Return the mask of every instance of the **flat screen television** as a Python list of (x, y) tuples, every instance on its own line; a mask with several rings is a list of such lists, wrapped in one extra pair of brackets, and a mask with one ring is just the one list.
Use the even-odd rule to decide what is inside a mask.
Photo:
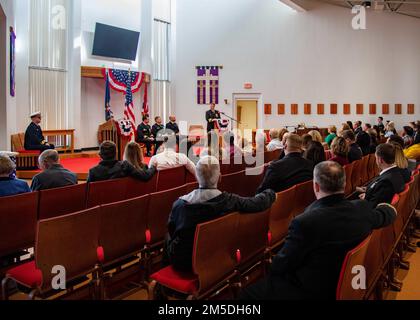
[(135, 61), (137, 56), (137, 52), (140, 36), (140, 32), (133, 31), (99, 23), (97, 22), (96, 27), (92, 54), (96, 56), (100, 56), (125, 60)]

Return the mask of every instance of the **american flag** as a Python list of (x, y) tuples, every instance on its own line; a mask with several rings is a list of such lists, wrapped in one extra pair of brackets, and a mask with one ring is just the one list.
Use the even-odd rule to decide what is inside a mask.
[(135, 72), (121, 70), (117, 70), (113, 69), (115, 70), (111, 70), (111, 78), (114, 79), (116, 83), (126, 87), (125, 96), (126, 100), (125, 105), (125, 109), (124, 114), (125, 118), (131, 122), (133, 128), (137, 127), (136, 126), (136, 120), (134, 108), (133, 97), (132, 84), (138, 80), (139, 74)]

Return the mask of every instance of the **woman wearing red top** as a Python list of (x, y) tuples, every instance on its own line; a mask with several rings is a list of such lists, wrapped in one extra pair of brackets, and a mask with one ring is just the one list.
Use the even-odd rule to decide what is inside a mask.
[(347, 144), (345, 139), (341, 137), (338, 137), (333, 140), (331, 147), (331, 152), (333, 156), (330, 160), (338, 163), (342, 166), (348, 165), (349, 164), (348, 155), (349, 149), (348, 144)]

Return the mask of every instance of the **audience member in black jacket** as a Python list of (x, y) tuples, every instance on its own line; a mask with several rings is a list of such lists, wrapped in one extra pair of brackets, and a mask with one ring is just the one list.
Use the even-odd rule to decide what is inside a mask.
[(348, 159), (350, 163), (352, 163), (363, 158), (363, 153), (360, 147), (356, 142), (356, 138), (354, 133), (350, 130), (349, 130), (342, 132), (342, 137), (346, 140), (349, 146), (349, 150)]
[(127, 177), (131, 177), (140, 180), (144, 181), (148, 181), (152, 178), (156, 171), (155, 167), (145, 170), (139, 170), (133, 167), (131, 164), (126, 161), (120, 161), (116, 160), (116, 145), (112, 142), (107, 141), (103, 143), (100, 147), (100, 156), (102, 160), (99, 165), (91, 169), (88, 176), (88, 182), (93, 182), (110, 180), (122, 178)]
[(398, 168), (395, 162), (396, 156), (396, 147), (392, 144), (383, 144), (378, 147), (376, 153), (377, 164), (382, 171), (379, 177), (369, 184), (367, 188), (358, 188), (358, 191), (361, 192), (360, 198), (369, 201), (374, 208), (381, 203), (391, 203), (395, 195), (404, 191), (406, 183), (403, 176), (402, 169)]
[(197, 163), (196, 173), (200, 188), (185, 196), (176, 201), (171, 212), (168, 225), (169, 234), (165, 248), (164, 260), (164, 264), (170, 264), (178, 271), (190, 272), (192, 269), (192, 256), (196, 225), (211, 221), (233, 212), (250, 213), (258, 213), (267, 210), (274, 202), (276, 198), (276, 194), (271, 190), (267, 190), (253, 198), (244, 198), (233, 194), (223, 193), (216, 188), (220, 177), (220, 165), (218, 160), (213, 157), (204, 157)]
[(359, 200), (355, 201), (346, 200), (344, 194), (346, 177), (344, 169), (336, 162), (325, 162), (320, 164), (315, 168), (314, 189), (318, 200), (306, 209), (304, 213), (296, 218), (291, 224), (285, 245), (273, 260), (269, 277), (244, 291), (241, 296), (242, 300), (336, 300), (336, 290), (342, 265), (348, 252), (356, 247), (369, 236), (372, 231), (389, 225), (396, 219), (396, 210), (388, 204), (382, 204), (373, 210), (368, 202)]
[(288, 136), (285, 147), (285, 157), (280, 160), (272, 162), (268, 168), (262, 184), (258, 189), (258, 193), (268, 189), (272, 189), (276, 192), (280, 192), (286, 190), (295, 185), (312, 180), (313, 178), (313, 163), (310, 161), (303, 158), (302, 153), (302, 138), (294, 133)]

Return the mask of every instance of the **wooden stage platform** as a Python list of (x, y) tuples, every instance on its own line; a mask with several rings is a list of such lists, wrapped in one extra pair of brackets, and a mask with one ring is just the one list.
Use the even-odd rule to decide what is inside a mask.
[[(83, 181), (87, 180), (89, 169), (97, 165), (101, 161), (98, 155), (98, 151), (88, 151), (90, 152), (85, 152), (70, 154), (60, 154), (60, 161), (63, 167), (77, 174), (79, 180)], [(17, 174), (18, 178), (27, 180), (31, 180), (36, 174), (40, 173), (40, 170), (34, 170), (32, 171), (18, 171)]]

